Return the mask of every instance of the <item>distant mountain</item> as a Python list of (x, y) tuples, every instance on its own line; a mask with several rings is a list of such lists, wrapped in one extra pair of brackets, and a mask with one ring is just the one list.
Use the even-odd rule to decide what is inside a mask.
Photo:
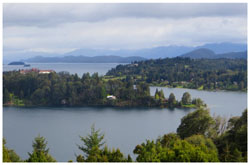
[(181, 57), (188, 57), (193, 59), (204, 58), (215, 58), (215, 53), (211, 50), (204, 48), (199, 48), (201, 49), (194, 50), (188, 53), (181, 55)]
[(30, 52), (14, 53), (9, 53), (3, 52), (3, 63), (6, 64), (13, 61), (24, 61), (23, 59), (31, 58), (33, 57), (40, 56), (55, 57), (62, 56), (62, 54), (50, 53), (40, 52), (36, 52), (30, 51)]
[(138, 49), (133, 50), (131, 49), (120, 49), (116, 50), (102, 49), (77, 49), (73, 51), (62, 54), (50, 53), (38, 52), (34, 52), (12, 53), (6, 53), (4, 50), (4, 55), (3, 57), (4, 63), (16, 60), (20, 60), (23, 58), (30, 58), (38, 56), (49, 57), (53, 57), (76, 56), (85, 56), (89, 57), (102, 56), (111, 56), (109, 55), (116, 56), (125, 57), (136, 56), (143, 57), (148, 59), (152, 59), (163, 58), (170, 57), (168, 58), (179, 56), (186, 53), (202, 48), (209, 49), (215, 53), (216, 54), (222, 54), (232, 52), (240, 52), (247, 51), (247, 44), (224, 43), (210, 43), (212, 44), (207, 44), (200, 46), (177, 46), (173, 45), (167, 46), (162, 46), (150, 48)]
[(197, 49), (203, 48), (212, 50), (213, 52), (217, 54), (221, 54), (231, 52), (235, 52), (246, 51), (247, 49), (247, 44), (243, 44), (225, 43), (214, 43), (210, 44), (206, 44), (201, 46), (194, 47), (190, 46), (176, 46), (172, 45), (168, 46), (162, 46), (150, 48), (132, 50), (128, 49), (111, 50), (99, 49), (78, 49), (71, 52), (66, 53), (65, 55), (71, 55), (78, 56), (76, 55), (89, 56), (98, 56), (113, 55), (126, 57), (131, 56), (138, 56), (150, 59), (164, 58), (169, 57), (169, 58), (179, 56), (181, 55)]
[(84, 56), (103, 56), (112, 55), (125, 57), (132, 56), (138, 56), (146, 58), (150, 58), (155, 59), (160, 58), (171, 57), (175, 57), (182, 54), (192, 50), (194, 49), (193, 47), (177, 46), (160, 46), (162, 47), (158, 47), (141, 49), (132, 50), (128, 49), (111, 50), (99, 49), (78, 49), (71, 52), (69, 52), (65, 54), (66, 56), (70, 55), (77, 56), (81, 55)]
[(247, 51), (247, 44), (240, 44), (234, 43), (230, 43), (224, 42), (226, 43), (220, 43), (204, 44), (206, 45), (196, 47), (195, 49), (204, 48), (210, 49), (211, 50), (215, 52), (216, 54), (220, 54), (232, 52), (238, 52)]
[(133, 56), (131, 57), (110, 56), (97, 56), (93, 57), (83, 56), (74, 56), (56, 57), (48, 57), (36, 56), (36, 57), (24, 60), (25, 62), (34, 63), (130, 63), (134, 61), (139, 61), (146, 60), (146, 58)]
[(238, 59), (247, 59), (247, 51), (243, 51), (245, 52), (233, 52), (221, 54), (217, 54), (217, 58), (223, 58)]
[(247, 59), (247, 51), (241, 52), (232, 52), (220, 54), (215, 54), (212, 50), (204, 48), (199, 48), (201, 49), (197, 49), (182, 55), (179, 57), (188, 57), (194, 59), (199, 59), (203, 58), (210, 59), (227, 58), (232, 59)]

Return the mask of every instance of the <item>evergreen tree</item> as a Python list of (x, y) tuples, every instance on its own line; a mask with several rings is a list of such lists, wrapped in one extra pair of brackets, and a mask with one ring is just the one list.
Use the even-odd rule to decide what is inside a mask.
[(161, 89), (158, 94), (161, 100), (164, 100), (165, 98), (163, 90)]
[(6, 142), (4, 138), (3, 139), (3, 162), (11, 162), (10, 157), (8, 151), (8, 150), (5, 146)]
[(10, 94), (8, 90), (9, 89), (4, 88), (3, 92), (4, 90), (3, 95), (3, 103), (6, 103), (10, 101), (11, 99)]
[(95, 130), (95, 125), (92, 125), (91, 128), (91, 134), (90, 134), (86, 137), (84, 137), (80, 136), (81, 141), (84, 143), (84, 146), (82, 146), (78, 145), (78, 148), (83, 151), (86, 156), (87, 157), (91, 155), (92, 153), (93, 155), (93, 150), (101, 149), (101, 148), (105, 143), (104, 141), (103, 143), (104, 135), (105, 134), (101, 134), (100, 131), (101, 130)]
[(182, 97), (182, 104), (186, 105), (187, 104), (191, 104), (191, 95), (187, 92), (185, 92)]
[(17, 155), (15, 151), (11, 149), (9, 149), (5, 146), (6, 142), (6, 141), (3, 137), (3, 162), (22, 162), (21, 158)]
[(159, 94), (158, 87), (155, 92), (155, 99), (158, 100), (160, 98), (158, 92)]
[(84, 144), (84, 146), (82, 146), (78, 145), (78, 148), (82, 151), (83, 151), (86, 157), (86, 160), (82, 155), (78, 155), (77, 158), (77, 162), (124, 162), (128, 161), (125, 157), (124, 159), (123, 153), (121, 153), (119, 149), (113, 149), (112, 151), (107, 148), (109, 147), (105, 146), (103, 149), (102, 147), (105, 143), (104, 141), (103, 143), (104, 135), (105, 134), (101, 134), (100, 131), (101, 130), (95, 130), (95, 128), (93, 124), (91, 127), (91, 132), (88, 136), (84, 137), (80, 137)]
[(128, 155), (127, 160), (127, 162), (133, 162), (133, 161), (130, 155)]
[(174, 106), (176, 103), (176, 99), (174, 94), (172, 92), (169, 96), (168, 101), (168, 103), (170, 107), (174, 107)]
[(38, 137), (35, 138), (35, 140), (32, 145), (33, 149), (33, 152), (31, 153), (27, 153), (29, 154), (29, 158), (28, 158), (27, 162), (56, 162), (56, 161), (49, 153), (49, 149), (47, 147), (47, 142), (45, 138), (40, 136), (39, 134)]

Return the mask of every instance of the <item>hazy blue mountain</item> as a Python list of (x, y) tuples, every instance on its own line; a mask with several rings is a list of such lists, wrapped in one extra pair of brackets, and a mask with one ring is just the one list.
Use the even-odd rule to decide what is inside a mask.
[(134, 61), (139, 61), (146, 60), (146, 58), (133, 56), (129, 57), (111, 56), (96, 56), (92, 57), (84, 56), (74, 56), (56, 57), (47, 57), (38, 56), (25, 60), (24, 61), (31, 63), (130, 63)]
[(133, 50), (127, 49), (112, 50), (96, 49), (78, 49), (71, 52), (65, 54), (66, 56), (70, 55), (79, 56), (79, 55), (86, 56), (101, 56), (112, 55), (125, 57), (132, 56), (138, 56), (146, 58), (154, 58), (152, 59), (160, 58), (171, 57), (175, 57), (191, 50), (193, 50), (193, 47), (177, 46), (163, 46), (159, 47), (149, 48)]
[(235, 59), (239, 58), (243, 59), (247, 59), (247, 51), (243, 51), (245, 52), (232, 52), (221, 54), (217, 54), (217, 57), (215, 58), (228, 58)]
[(215, 58), (216, 54), (211, 50), (204, 48), (199, 48), (201, 49), (197, 49), (190, 52), (184, 54), (179, 57), (187, 57), (195, 59), (202, 58)]
[(13, 54), (3, 52), (5, 53), (3, 57), (4, 63), (19, 60), (26, 58), (29, 58), (37, 56), (49, 57), (53, 57), (76, 56), (86, 56), (90, 57), (101, 56), (111, 56), (109, 55), (124, 57), (134, 56), (138, 56), (150, 59), (164, 58), (169, 57), (174, 57), (179, 56), (192, 51), (195, 50), (202, 48), (210, 49), (212, 51), (216, 54), (222, 54), (232, 52), (240, 52), (247, 51), (247, 44), (224, 43), (210, 43), (212, 44), (207, 44), (200, 46), (195, 47), (189, 46), (176, 46), (172, 45), (168, 46), (162, 46), (150, 48), (138, 49), (135, 50), (127, 49), (112, 50), (106, 49), (77, 49), (73, 51), (62, 54), (38, 52), (11, 53)]
[(206, 44), (202, 46), (197, 47), (194, 49), (205, 48), (209, 49), (213, 51), (217, 54), (221, 54), (231, 52), (238, 52), (247, 51), (247, 44), (243, 44), (229, 43), (214, 43), (210, 44)]
[(62, 56), (62, 54), (51, 53), (39, 52), (35, 52), (31, 51), (31, 52), (13, 53), (5, 53), (4, 51), (3, 56), (3, 62), (4, 64), (8, 64), (9, 62), (16, 61), (25, 61), (22, 59), (33, 58), (31, 57), (42, 56), (54, 57), (57, 56)]
[(239, 52), (232, 52), (220, 54), (215, 54), (215, 52), (209, 49), (204, 48), (200, 48), (184, 54), (179, 57), (188, 57), (194, 59), (206, 58), (209, 59), (226, 58), (235, 59), (241, 58), (242, 59), (247, 59), (247, 51)]
[(243, 44), (225, 43), (213, 43), (211, 44), (207, 44), (200, 46), (195, 47), (187, 46), (176, 46), (172, 45), (168, 46), (162, 46), (150, 48), (140, 49), (135, 50), (125, 49), (114, 50), (96, 49), (78, 49), (71, 52), (64, 54), (67, 55), (72, 55), (77, 56), (75, 55), (90, 56), (94, 56), (113, 55), (126, 57), (129, 56), (139, 56), (144, 57), (149, 59), (153, 59), (170, 57), (175, 57), (189, 52), (197, 49), (204, 48), (212, 50), (213, 52), (217, 54), (221, 54), (231, 52), (235, 52), (246, 51), (247, 49), (247, 44)]

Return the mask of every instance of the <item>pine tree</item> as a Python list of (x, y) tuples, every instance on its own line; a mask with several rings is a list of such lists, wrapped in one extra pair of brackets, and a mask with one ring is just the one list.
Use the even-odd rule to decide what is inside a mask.
[(48, 147), (46, 150), (47, 144), (47, 142), (45, 138), (40, 136), (39, 134), (38, 137), (35, 138), (35, 140), (32, 145), (33, 149), (33, 152), (32, 153), (28, 153), (30, 157), (28, 158), (27, 162), (56, 162), (56, 161), (50, 154), (49, 156), (49, 151)]
[(4, 138), (3, 140), (3, 162), (11, 162), (8, 152), (8, 150), (5, 146), (6, 142)]
[(83, 141), (84, 145), (85, 146), (82, 146), (78, 145), (78, 148), (84, 152), (87, 157), (93, 153), (93, 149), (100, 149), (105, 143), (104, 141), (103, 143), (104, 135), (105, 134), (101, 134), (100, 131), (101, 130), (95, 130), (95, 125), (92, 125), (91, 128), (91, 134), (86, 137), (84, 137), (80, 136), (81, 141)]
[(5, 146), (6, 142), (6, 141), (3, 137), (3, 162), (20, 162), (22, 161), (20, 157), (18, 156), (14, 150), (10, 149), (9, 149)]
[(174, 94), (172, 92), (169, 96), (168, 102), (170, 107), (173, 107), (176, 103), (176, 99)]

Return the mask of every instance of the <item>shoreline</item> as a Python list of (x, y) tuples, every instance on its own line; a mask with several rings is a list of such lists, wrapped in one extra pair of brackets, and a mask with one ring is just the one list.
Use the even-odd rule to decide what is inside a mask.
[(1, 107), (8, 107), (25, 108), (57, 108), (84, 108), (88, 107), (99, 108), (114, 108), (125, 109), (123, 108), (130, 109), (136, 108), (149, 109), (153, 108), (162, 109), (167, 109), (174, 110), (175, 108), (182, 109), (191, 109), (206, 108), (206, 106), (196, 107), (195, 104), (189, 104), (191, 105), (177, 106), (172, 108), (168, 107), (156, 106), (119, 106), (101, 105), (92, 105), (74, 106), (65, 106), (67, 105), (57, 106), (41, 105), (24, 105), (20, 106), (16, 105), (4, 105)]

